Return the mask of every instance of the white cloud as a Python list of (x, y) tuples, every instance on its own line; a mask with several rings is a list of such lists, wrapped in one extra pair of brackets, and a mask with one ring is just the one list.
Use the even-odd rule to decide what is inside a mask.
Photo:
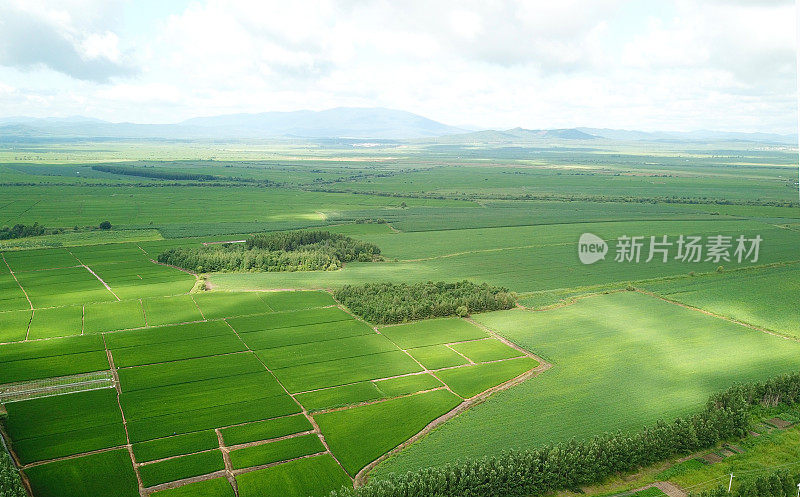
[[(634, 0), (468, 0), (456, 2), (441, 0), (311, 0), (296, 2), (244, 0), (191, 2), (182, 12), (162, 18), (153, 13), (154, 35), (144, 39), (126, 39), (117, 25), (119, 2), (69, 0), (70, 4), (30, 0), (23, 11), (50, 27), (73, 58), (57, 55), (41, 61), (27, 53), (30, 64), (1, 57), (0, 81), (25, 95), (43, 97), (48, 105), (24, 107), (25, 99), (14, 105), (14, 113), (89, 113), (111, 120), (171, 122), (198, 115), (341, 106), (384, 106), (412, 111), (449, 123), (499, 127), (535, 127), (594, 126), (657, 129), (711, 128), (791, 132), (796, 123), (795, 17), (791, 1), (720, 1), (661, 0), (659, 13), (630, 11)], [(89, 81), (77, 83), (66, 78), (47, 76), (49, 69)]]

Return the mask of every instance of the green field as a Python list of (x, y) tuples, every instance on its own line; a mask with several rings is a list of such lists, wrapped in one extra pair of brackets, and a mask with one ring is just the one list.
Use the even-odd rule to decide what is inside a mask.
[(617, 430), (632, 431), (661, 419), (669, 419), (698, 410), (711, 393), (718, 391), (736, 381), (747, 381), (797, 369), (800, 344), (773, 336), (636, 292), (622, 292), (582, 299), (571, 305), (547, 311), (510, 310), (493, 312), (475, 316), (476, 320), (553, 364), (552, 368), (535, 379), (494, 395), (485, 402), (443, 425), (420, 442), (380, 466), (377, 475), (441, 464), (455, 459), (493, 454), (512, 448), (524, 448)]
[[(352, 140), (211, 143), (191, 142), (0, 142), (0, 225), (39, 223), (55, 233), (0, 241), (0, 401), (9, 414), (2, 422), (7, 441), (37, 497), (155, 496), (160, 497), (233, 497), (235, 480), (239, 497), (326, 497), (375, 462), (466, 401), (469, 407), (379, 464), (370, 478), (613, 431), (631, 431), (698, 410), (709, 395), (736, 383), (800, 368), (799, 271), (800, 216), (795, 148), (763, 143), (569, 141), (458, 143), (445, 138), (425, 141), (378, 141), (367, 148)], [(381, 247), (382, 261), (346, 263), (341, 270), (194, 274), (155, 262), (163, 250), (247, 239), (251, 234), (306, 228), (325, 228)], [(500, 286), (518, 294), (520, 308), (383, 326), (361, 320), (333, 298), (333, 290), (348, 283), (462, 281)], [(762, 236), (759, 260), (659, 260), (635, 263), (613, 260), (619, 236), (664, 237), (674, 242), (679, 236)], [(594, 233), (609, 243), (607, 258), (586, 266), (578, 260), (577, 242), (582, 233)], [(94, 165), (213, 176), (215, 181), (163, 179), (110, 172)], [(482, 393), (506, 382), (514, 384), (483, 399)], [(98, 229), (105, 219), (113, 229)]]

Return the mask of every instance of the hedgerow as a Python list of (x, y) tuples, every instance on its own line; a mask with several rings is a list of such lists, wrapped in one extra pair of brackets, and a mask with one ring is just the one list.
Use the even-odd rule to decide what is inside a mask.
[(779, 471), (771, 474), (742, 480), (738, 487), (729, 493), (727, 485), (722, 485), (716, 488), (705, 491), (699, 494), (691, 494), (692, 497), (795, 497), (797, 490), (797, 486), (800, 481), (800, 474), (793, 476), (785, 471)]
[(174, 248), (161, 253), (158, 257), (159, 262), (199, 272), (228, 271), (261, 271), (265, 272), (286, 271), (336, 270), (342, 267), (343, 263), (355, 261), (369, 262), (379, 257), (380, 249), (373, 244), (361, 241), (339, 234), (322, 231), (294, 231), (290, 232), (256, 235), (248, 239), (245, 244), (224, 244), (193, 248)]
[(334, 296), (354, 312), (370, 322), (380, 324), (398, 323), (435, 317), (456, 316), (465, 316), (471, 313), (514, 308), (517, 296), (505, 288), (473, 283), (467, 280), (455, 283), (435, 282), (423, 282), (414, 284), (398, 283), (371, 283), (360, 285), (346, 285), (335, 291)]
[(0, 497), (27, 497), (27, 494), (22, 485), (19, 473), (13, 463), (10, 456), (0, 444)]
[[(734, 386), (711, 397), (702, 411), (690, 417), (679, 418), (670, 423), (661, 421), (635, 434), (618, 433), (601, 435), (586, 441), (574, 441), (522, 451), (513, 451), (475, 461), (463, 461), (399, 475), (395, 474), (355, 489), (346, 488), (332, 493), (332, 497), (481, 497), (539, 496), (559, 490), (572, 489), (601, 481), (616, 474), (629, 472), (674, 456), (687, 454), (714, 446), (721, 441), (745, 436), (748, 430), (750, 409), (759, 405), (795, 404), (800, 400), (800, 372), (777, 377), (764, 382)], [(742, 496), (764, 495), (748, 493)]]

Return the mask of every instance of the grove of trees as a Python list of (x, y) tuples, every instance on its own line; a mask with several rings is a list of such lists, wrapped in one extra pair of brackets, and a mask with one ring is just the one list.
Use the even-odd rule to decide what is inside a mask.
[(159, 262), (198, 272), (229, 271), (257, 272), (331, 270), (342, 268), (343, 263), (355, 261), (369, 262), (379, 258), (380, 250), (377, 246), (342, 235), (325, 231), (293, 231), (252, 236), (243, 244), (225, 244), (206, 246), (198, 248), (173, 248), (159, 254), (157, 258)]
[(473, 283), (467, 280), (455, 283), (435, 282), (430, 281), (412, 284), (400, 283), (371, 283), (360, 285), (346, 285), (335, 291), (334, 296), (354, 312), (370, 322), (377, 324), (399, 323), (409, 321), (429, 318), (451, 316), (465, 316), (471, 313), (514, 308), (516, 301), (516, 295), (505, 288)]

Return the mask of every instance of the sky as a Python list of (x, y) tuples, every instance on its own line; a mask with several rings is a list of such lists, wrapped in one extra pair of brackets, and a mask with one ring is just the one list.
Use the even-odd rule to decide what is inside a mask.
[(0, 0), (0, 116), (60, 117), (82, 115), (116, 122), (171, 123), (194, 117), (231, 113), (328, 109), (335, 107), (385, 107), (409, 111), (452, 125), (494, 129), (592, 127), (674, 131), (702, 129), (794, 133), (797, 129), (797, 13), (791, 0), (400, 0), (54, 0)]

